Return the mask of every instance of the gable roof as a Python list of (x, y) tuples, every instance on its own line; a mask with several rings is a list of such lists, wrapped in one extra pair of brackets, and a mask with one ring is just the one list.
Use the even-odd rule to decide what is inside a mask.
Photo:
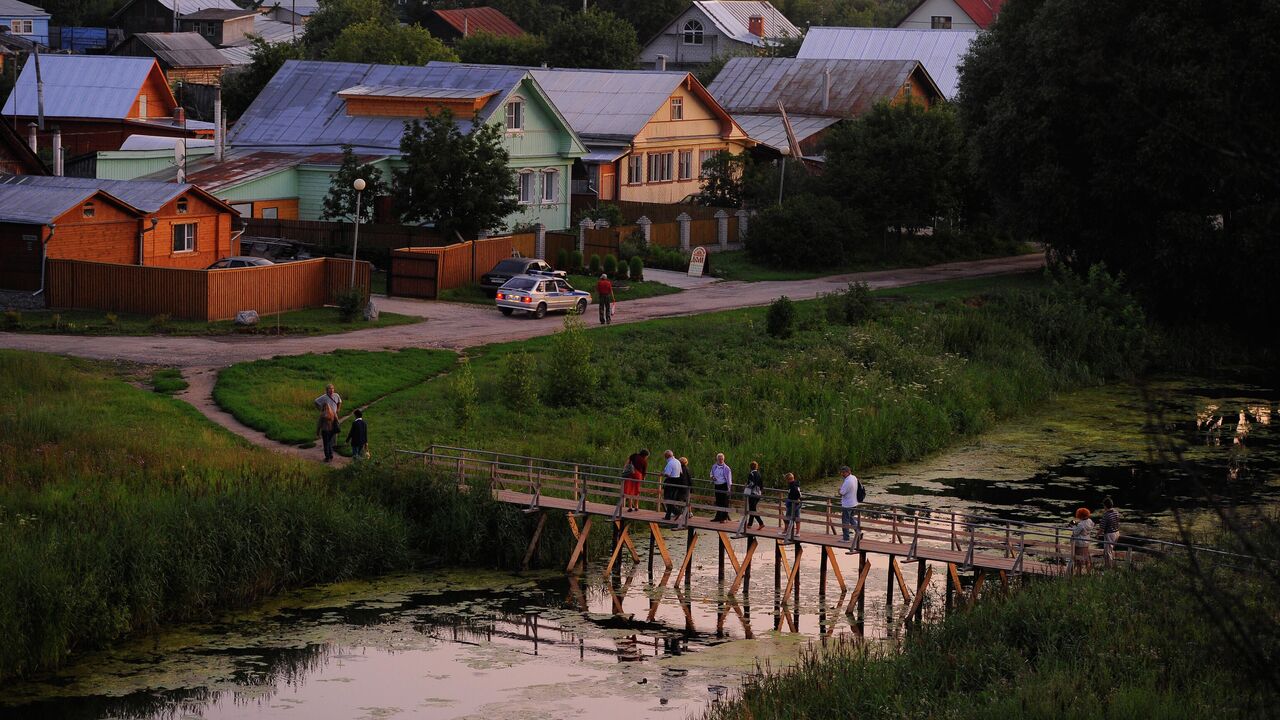
[(161, 62), (170, 67), (183, 68), (223, 67), (231, 63), (201, 35), (194, 32), (179, 32), (177, 33), (137, 33), (132, 37), (153, 52)]
[(437, 10), (432, 10), (433, 14), (463, 35), (478, 31), (484, 31), (498, 36), (513, 37), (525, 35), (525, 31), (517, 24), (496, 8), (485, 6), (480, 7)]
[(552, 69), (535, 69), (531, 72), (577, 133), (581, 136), (629, 141), (641, 132), (652, 116), (663, 107), (673, 92), (691, 75), (678, 72)]
[(18, 186), (42, 190), (46, 192), (60, 190), (101, 191), (143, 213), (155, 213), (181, 194), (196, 194), (230, 212), (229, 206), (194, 184), (141, 180), (115, 180), (88, 178), (45, 176), (22, 176), (0, 175), (0, 189), (9, 186)]
[[(1005, 0), (951, 0), (954, 4), (972, 20), (981, 29), (988, 29), (998, 15)], [(910, 9), (899, 23), (899, 27), (908, 18), (923, 6), (927, 0), (921, 0)]]
[[(228, 20), (235, 19), (257, 15), (256, 11), (239, 8), (234, 9), (226, 8), (206, 8), (194, 12), (184, 13), (179, 17), (184, 20)], [(180, 5), (180, 9), (184, 6)]]
[(0, 0), (0, 16), (30, 18), (50, 17), (50, 13), (39, 7), (17, 0)]
[[(801, 30), (793, 24), (769, 2), (764, 0), (695, 0), (692, 4), (711, 20), (721, 33), (739, 42), (760, 46), (765, 46), (766, 38), (795, 37), (802, 35)], [(764, 21), (765, 36), (762, 38), (750, 32), (749, 19), (753, 16), (761, 16)]]
[[(309, 152), (338, 151), (343, 144), (352, 145), (357, 152), (366, 152), (398, 154), (405, 117), (349, 116), (339, 92), (363, 85), (400, 88), (408, 92), (415, 88), (492, 91), (493, 95), (478, 112), (479, 121), (485, 122), (502, 106), (507, 97), (528, 79), (545, 98), (545, 93), (525, 68), (432, 62), (424, 66), (405, 66), (289, 60), (281, 68), (244, 113), (229, 135), (228, 144), (236, 148), (283, 149)], [(580, 148), (576, 135), (548, 99), (546, 103)], [(470, 131), (472, 118), (457, 117), (456, 122), (462, 132)]]
[[(852, 117), (868, 112), (877, 101), (894, 98), (904, 84), (918, 68), (926, 79), (928, 74), (916, 60), (821, 60), (786, 58), (737, 57), (729, 61), (709, 88), (720, 104), (733, 113), (746, 112), (776, 113), (780, 100), (789, 113), (834, 117)], [(824, 70), (831, 73), (829, 106), (823, 108)]]
[[(232, 0), (154, 0), (173, 13), (177, 3), (179, 13), (191, 13), (211, 8), (241, 10), (243, 9)], [(147, 0), (130, 0), (110, 16), (113, 19), (123, 14), (131, 7), (138, 2), (143, 2)]]
[(797, 57), (803, 59), (905, 60), (913, 59), (921, 62), (947, 99), (953, 99), (958, 92), (959, 76), (958, 67), (979, 32), (971, 30), (926, 30), (886, 28), (840, 27), (813, 27), (807, 32)]
[[(41, 71), (44, 88), (44, 112), (46, 117), (121, 119), (127, 116), (144, 83), (152, 72), (161, 73), (155, 58), (102, 55), (53, 55), (40, 55)], [(38, 103), (34, 55), (24, 65), (13, 90), (0, 112), (6, 115), (37, 116)]]
[[(39, 225), (48, 225), (64, 214), (102, 193), (96, 189), (88, 188), (52, 188), (11, 185), (3, 181), (9, 177), (30, 177), (28, 176), (0, 176), (0, 222), (7, 223)], [(135, 210), (124, 203), (119, 203), (128, 209)]]
[(8, 154), (25, 167), (28, 173), (42, 175), (49, 173), (47, 169), (35, 153), (31, 151), (29, 146), (8, 123), (0, 122), (0, 148), (6, 150)]

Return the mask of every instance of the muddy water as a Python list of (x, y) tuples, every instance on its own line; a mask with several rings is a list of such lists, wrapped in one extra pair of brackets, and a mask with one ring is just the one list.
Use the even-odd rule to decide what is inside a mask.
[[(888, 593), (886, 560), (874, 557), (865, 616), (846, 616), (847, 600), (833, 574), (819, 587), (816, 554), (801, 558), (799, 602), (781, 603), (775, 592), (773, 549), (761, 544), (746, 591), (728, 598), (720, 582), (714, 541), (699, 543), (690, 587), (673, 587), (658, 557), (650, 575), (646, 539), (639, 539), (640, 563), (629, 563), (616, 581), (602, 578), (598, 564), (580, 581), (551, 570), (522, 576), (498, 572), (442, 571), (308, 589), (214, 623), (186, 626), (108, 651), (89, 654), (62, 672), (0, 688), (0, 720), (11, 718), (482, 718), (689, 717), (730, 692), (757, 666), (785, 667), (805, 645), (846, 638), (897, 636), (903, 598)], [(861, 473), (875, 502), (906, 502), (1025, 520), (1060, 522), (1078, 506), (1098, 507), (1103, 494), (1116, 498), (1131, 532), (1172, 535), (1175, 520), (1210, 527), (1203, 492), (1226, 498), (1243, 512), (1270, 511), (1280, 492), (1280, 439), (1274, 417), (1280, 397), (1268, 387), (1235, 383), (1225, 385), (1180, 379), (1086, 390), (1059, 397), (1037, 412), (925, 461)], [(1150, 453), (1148, 440), (1155, 434), (1173, 439), (1178, 461)], [(667, 541), (677, 559), (684, 553), (682, 534), (672, 533)], [(837, 554), (845, 576), (852, 581), (856, 558)], [(943, 602), (937, 588), (927, 601), (931, 613), (940, 613)], [(809, 492), (832, 491), (834, 481), (810, 481)], [(904, 565), (908, 586), (914, 586), (915, 565)]]

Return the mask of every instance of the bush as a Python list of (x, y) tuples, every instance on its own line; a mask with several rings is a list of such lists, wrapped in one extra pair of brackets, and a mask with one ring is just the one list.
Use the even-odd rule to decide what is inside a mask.
[(604, 257), (602, 268), (603, 272), (612, 278), (616, 276), (618, 271), (618, 262), (616, 256), (609, 254)]
[(644, 263), (642, 258), (638, 256), (633, 256), (629, 262), (629, 274), (632, 281), (643, 281), (644, 277)]
[(16, 329), (20, 327), (22, 323), (22, 315), (20, 311), (14, 310), (5, 311), (5, 326), (9, 329)]
[(346, 323), (353, 322), (360, 314), (366, 301), (366, 297), (362, 289), (352, 288), (341, 292), (336, 297), (336, 303), (338, 308), (340, 320)]
[(624, 262), (635, 256), (647, 256), (651, 250), (650, 246), (645, 239), (644, 233), (637, 228), (626, 238), (620, 243), (619, 254)]
[(557, 251), (556, 258), (556, 264), (555, 262), (556, 269), (568, 271), (569, 267), (569, 250), (562, 248)]
[(766, 329), (769, 335), (781, 339), (786, 339), (792, 335), (795, 318), (795, 306), (786, 295), (780, 297), (770, 304), (766, 317)]
[(479, 397), (478, 391), (468, 358), (462, 357), (457, 369), (454, 373), (452, 387), (452, 397), (455, 416), (455, 424), (460, 428), (467, 428), (475, 418)]
[[(162, 313), (152, 317), (149, 322), (149, 327), (152, 332), (164, 332), (168, 331), (171, 318), (169, 314)], [(60, 316), (54, 314), (54, 327), (60, 326)]]
[(616, 266), (616, 277), (610, 276), (614, 279), (619, 280), (629, 280), (629, 262), (618, 262)]
[(615, 204), (606, 202), (598, 203), (596, 207), (587, 208), (578, 214), (574, 221), (574, 227), (577, 227), (581, 220), (585, 219), (589, 219), (595, 222), (600, 220), (604, 220), (608, 223), (610, 227), (617, 227), (625, 224), (620, 207)]
[(856, 325), (877, 316), (879, 308), (871, 296), (871, 290), (865, 282), (849, 284), (844, 291), (822, 295), (821, 301), (828, 321), (839, 324)]
[(574, 250), (569, 253), (569, 267), (567, 271), (577, 273), (583, 268), (583, 255), (581, 251)]
[(589, 261), (589, 272), (594, 278), (600, 274), (602, 265), (600, 257), (598, 254), (592, 254)]
[(600, 379), (599, 369), (593, 364), (593, 341), (586, 333), (582, 317), (570, 313), (565, 319), (562, 331), (553, 337), (549, 354), (545, 354), (546, 368), (544, 374), (546, 378), (545, 399), (548, 404), (562, 407), (586, 404), (594, 398)]
[(782, 206), (770, 208), (760, 213), (749, 226), (746, 248), (748, 255), (755, 263), (775, 267), (805, 270), (818, 270), (841, 266), (852, 259), (854, 249), (860, 237), (851, 232), (852, 224), (847, 222), (845, 209), (833, 198), (810, 195), (798, 195), (787, 200)]
[(107, 313), (105, 316), (105, 321), (107, 326), (112, 327), (117, 327), (119, 323), (119, 317), (114, 313)]
[(539, 402), (539, 395), (533, 358), (526, 352), (521, 351), (508, 354), (503, 360), (500, 381), (502, 392), (506, 402), (515, 407), (526, 409), (536, 407)]

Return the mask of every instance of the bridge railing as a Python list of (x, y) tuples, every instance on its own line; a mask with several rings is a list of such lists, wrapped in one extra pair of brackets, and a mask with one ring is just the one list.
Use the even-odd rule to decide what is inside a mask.
[[(1013, 559), (1009, 569), (1016, 574), (1035, 562), (1038, 575), (1074, 571), (1077, 558), (1069, 528), (917, 506), (862, 502), (855, 508), (848, 547), (852, 550), (862, 549), (865, 539), (891, 544), (906, 558), (914, 558), (921, 547), (946, 548), (962, 566), (989, 565), (992, 558)], [(577, 512), (599, 514), (601, 505), (610, 506), (613, 520), (627, 519), (621, 471), (606, 466), (435, 444), (423, 451), (400, 451), (438, 470), (447, 468), (460, 482), (486, 480), (492, 490), (526, 494), (530, 512), (539, 508), (543, 498), (571, 499)], [(780, 539), (813, 542), (816, 528), (822, 536), (845, 534), (839, 497), (810, 494), (790, 506), (784, 490), (767, 487), (758, 500), (755, 513), (748, 512), (750, 498), (741, 492), (745, 485), (735, 483), (727, 508), (716, 504), (716, 494), (709, 479), (696, 479), (686, 494), (681, 486), (676, 497), (666, 498), (662, 475), (649, 472), (640, 483), (639, 505), (644, 509), (675, 512), (678, 527), (686, 527), (691, 518), (709, 513), (731, 512), (732, 523), (724, 526), (741, 536), (758, 532), (747, 525), (756, 516)], [(1138, 536), (1124, 536), (1113, 548), (1116, 563), (1130, 564), (1141, 558), (1161, 555), (1187, 546)], [(1091, 537), (1086, 554), (1092, 560), (1101, 555), (1101, 542)], [(1232, 555), (1205, 547), (1204, 552)]]

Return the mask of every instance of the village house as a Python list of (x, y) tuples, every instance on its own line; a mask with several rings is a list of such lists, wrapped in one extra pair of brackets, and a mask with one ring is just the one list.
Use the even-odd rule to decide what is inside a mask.
[(947, 100), (953, 100), (959, 91), (959, 66), (973, 41), (979, 35), (977, 30), (952, 30), (946, 31), (851, 27), (813, 27), (808, 30), (797, 57), (810, 60), (844, 59), (851, 60), (893, 60), (912, 59), (920, 61), (933, 79)]
[(180, 32), (190, 32), (199, 34), (212, 46), (228, 46), (244, 40), (254, 32), (255, 18), (259, 17), (259, 13), (251, 10), (218, 8), (210, 8), (182, 14), (179, 19)]
[[(156, 59), (116, 56), (40, 55), (43, 86), (43, 115), (46, 127), (38, 133), (37, 148), (51, 147), (56, 133), (67, 159), (104, 150), (116, 150), (133, 134), (147, 134), (174, 137), (213, 137), (214, 126), (209, 123), (185, 119)], [(8, 122), (16, 122), (21, 129), (38, 119), (40, 109), (34, 57), (27, 60), (9, 97), (1, 111)]]
[(218, 9), (240, 11), (244, 10), (233, 0), (129, 0), (110, 17), (111, 24), (122, 28), (128, 34), (147, 32), (172, 32), (179, 30), (178, 15), (194, 13), (210, 9)]
[(739, 153), (755, 144), (691, 73), (649, 71), (535, 69), (533, 75), (590, 151), (580, 162), (574, 178), (574, 192), (595, 195), (598, 199), (664, 203), (674, 203), (699, 192), (703, 163), (720, 151)]
[(799, 38), (803, 33), (769, 2), (760, 0), (694, 0), (687, 9), (669, 23), (642, 47), (640, 59), (643, 64), (660, 69), (695, 69), (719, 57), (759, 54), (761, 50), (788, 38)]
[(6, 28), (9, 34), (45, 46), (49, 45), (49, 24), (51, 15), (39, 7), (17, 0), (0, 0), (0, 27)]
[(956, 30), (987, 30), (998, 16), (1004, 0), (922, 0), (910, 10), (897, 27), (905, 29)]
[[(320, 220), (332, 176), (340, 164), (342, 146), (351, 145), (362, 161), (379, 167), (388, 179), (400, 163), (400, 143), (405, 121), (449, 108), (465, 133), (473, 118), (502, 127), (502, 144), (509, 154), (508, 167), (517, 178), (519, 209), (507, 219), (507, 227), (540, 223), (553, 231), (570, 226), (570, 178), (574, 162), (588, 151), (528, 69), (435, 63), (422, 67), (290, 60), (284, 65), (228, 134), (225, 156), (219, 161), (203, 149), (197, 161), (188, 156), (187, 175), (250, 216)], [(98, 174), (102, 177), (140, 177), (145, 171), (147, 179), (173, 179), (176, 175), (170, 149), (99, 153)]]
[[(319, 9), (319, 0), (268, 0), (261, 5), (271, 19), (281, 22), (301, 26), (311, 18)], [(403, 0), (396, 0), (401, 4)]]
[(155, 58), (171, 84), (180, 82), (199, 85), (221, 86), (223, 68), (230, 64), (203, 36), (194, 32), (164, 33), (137, 33), (112, 51), (112, 55)]
[(755, 141), (786, 154), (790, 146), (780, 106), (784, 109), (801, 151), (806, 158), (820, 159), (821, 139), (829, 128), (844, 119), (857, 117), (869, 111), (879, 102), (899, 103), (912, 102), (928, 108), (944, 99), (941, 92), (922, 64), (915, 60), (821, 60), (753, 57), (730, 59), (708, 90)]
[(433, 36), (450, 45), (460, 39), (478, 31), (501, 37), (518, 37), (526, 34), (522, 28), (496, 8), (484, 6), (480, 7), (431, 10), (421, 24)]
[(223, 257), (238, 254), (238, 239), (233, 229), (234, 211), (221, 201), (194, 185), (143, 181), (109, 181), (80, 178), (0, 175), (0, 288), (34, 291), (41, 286), (43, 260), (56, 258), (174, 268), (203, 268)]

